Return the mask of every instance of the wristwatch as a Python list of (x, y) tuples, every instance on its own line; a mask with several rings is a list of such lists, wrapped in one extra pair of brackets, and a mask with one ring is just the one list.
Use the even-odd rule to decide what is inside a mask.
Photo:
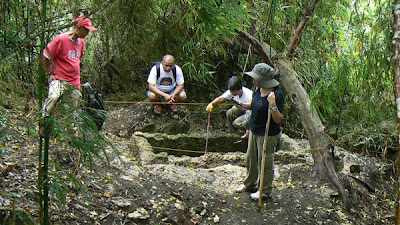
[(272, 107), (271, 110), (275, 112), (276, 111), (278, 111), (278, 107), (274, 106), (276, 107)]

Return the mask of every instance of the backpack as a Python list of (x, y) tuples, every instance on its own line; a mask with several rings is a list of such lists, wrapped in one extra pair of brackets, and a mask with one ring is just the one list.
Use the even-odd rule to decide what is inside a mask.
[(97, 127), (99, 131), (102, 127), (104, 122), (107, 116), (107, 112), (105, 110), (104, 103), (102, 99), (101, 94), (97, 92), (97, 90), (93, 88), (92, 87), (90, 83), (86, 82), (86, 83), (82, 85), (82, 97), (85, 103), (85, 104), (84, 108), (93, 119), (97, 126)]
[[(151, 68), (154, 66), (156, 66), (157, 75), (156, 82), (159, 79), (161, 71), (161, 67), (159, 66), (163, 63), (159, 62), (155, 62), (155, 64), (154, 62)], [(176, 66), (174, 66), (172, 70), (174, 79), (176, 83)]]

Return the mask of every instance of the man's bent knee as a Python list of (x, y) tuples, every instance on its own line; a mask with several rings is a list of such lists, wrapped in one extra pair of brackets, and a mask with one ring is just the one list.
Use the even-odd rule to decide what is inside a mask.
[(180, 93), (178, 97), (178, 101), (181, 102), (186, 102), (187, 98), (186, 92), (182, 92), (184, 93)]
[(160, 101), (159, 96), (153, 93), (150, 93), (148, 96), (150, 101), (153, 102), (155, 102)]

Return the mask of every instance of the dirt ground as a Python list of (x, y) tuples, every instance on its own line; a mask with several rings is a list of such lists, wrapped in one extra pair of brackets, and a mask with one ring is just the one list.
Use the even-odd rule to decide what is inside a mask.
[[(350, 209), (344, 209), (343, 203), (335, 197), (336, 191), (330, 184), (311, 176), (312, 166), (311, 153), (300, 151), (293, 155), (290, 149), (283, 149), (276, 154), (276, 178), (274, 182), (273, 200), (264, 201), (260, 213), (256, 202), (252, 201), (247, 193), (238, 194), (233, 191), (241, 182), (245, 175), (244, 153), (237, 152), (198, 157), (180, 157), (168, 156), (164, 163), (142, 166), (130, 150), (127, 138), (123, 138), (103, 130), (103, 134), (119, 148), (121, 154), (118, 158), (110, 151), (110, 164), (96, 159), (92, 170), (87, 165), (81, 165), (77, 171), (78, 183), (65, 183), (72, 191), (66, 195), (66, 205), (59, 204), (59, 200), (53, 197), (50, 204), (51, 223), (56, 224), (390, 224), (394, 223), (394, 211), (395, 197), (393, 176), (382, 173), (374, 187), (379, 187), (363, 196), (359, 195)], [(10, 208), (22, 209), (28, 212), (36, 223), (38, 222), (38, 203), (37, 172), (39, 141), (37, 134), (37, 125), (33, 114), (10, 110), (3, 115), (7, 120), (8, 128), (0, 139), (0, 210), (0, 224), (11, 218), (12, 214), (3, 209)], [(75, 167), (73, 151), (68, 145), (52, 142), (50, 146), (50, 158), (67, 167)], [(208, 165), (208, 161), (221, 162)], [(380, 161), (372, 161), (379, 166)]]

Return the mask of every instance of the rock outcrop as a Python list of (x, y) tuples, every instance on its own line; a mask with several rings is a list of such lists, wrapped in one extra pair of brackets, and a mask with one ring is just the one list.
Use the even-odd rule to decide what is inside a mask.
[[(121, 137), (129, 138), (133, 133), (137, 131), (149, 133), (163, 133), (172, 135), (186, 133), (190, 130), (190, 114), (186, 107), (179, 105), (177, 112), (172, 112), (168, 105), (163, 105), (161, 115), (155, 114), (153, 110), (154, 106), (153, 104), (143, 104), (139, 103), (128, 105), (123, 107), (119, 107), (119, 110), (109, 110), (108, 117), (104, 125), (103, 129), (113, 133)], [(148, 102), (145, 99), (144, 102)]]

